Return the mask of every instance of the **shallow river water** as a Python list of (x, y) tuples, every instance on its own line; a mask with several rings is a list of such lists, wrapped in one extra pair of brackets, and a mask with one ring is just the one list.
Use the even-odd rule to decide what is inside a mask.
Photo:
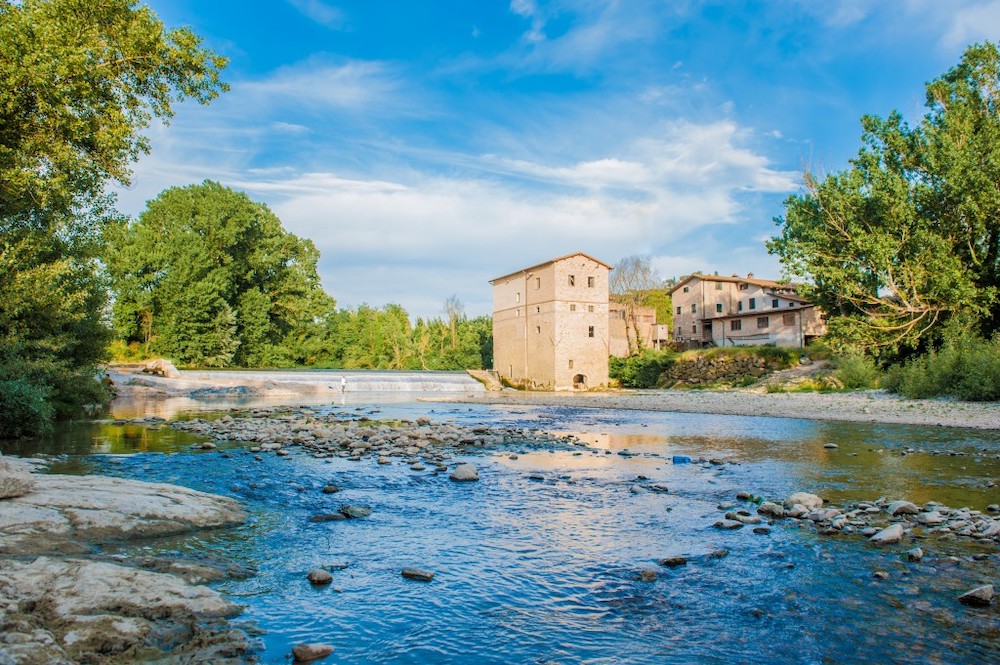
[[(768, 535), (711, 528), (740, 489), (777, 501), (801, 489), (838, 503), (882, 496), (980, 509), (999, 499), (1000, 432), (710, 415), (628, 412), (546, 407), (476, 406), (397, 401), (381, 404), (357, 397), (358, 403), (314, 405), (313, 409), (383, 419), (429, 417), (435, 421), (522, 426), (578, 435), (589, 446), (542, 446), (531, 440), (465, 458), (479, 467), (479, 483), (451, 483), (446, 472), (414, 471), (401, 462), (380, 466), (373, 460), (317, 459), (300, 452), (257, 460), (236, 443), (211, 451), (192, 450), (196, 437), (165, 428), (99, 423), (68, 426), (44, 443), (3, 453), (55, 455), (54, 472), (99, 473), (182, 485), (238, 498), (252, 515), (246, 526), (184, 539), (148, 542), (114, 551), (124, 556), (183, 554), (234, 560), (257, 569), (248, 579), (215, 585), (247, 607), (240, 621), (259, 631), (261, 663), (285, 663), (294, 643), (323, 641), (336, 647), (331, 663), (1000, 663), (1000, 607), (968, 608), (956, 602), (957, 595), (977, 585), (1000, 582), (997, 548), (969, 542), (920, 541), (927, 555), (920, 564), (905, 561), (913, 542), (878, 549), (856, 535), (821, 536), (788, 520), (777, 522)], [(369, 505), (374, 513), (363, 519), (311, 524), (310, 516), (335, 511), (341, 503)], [(337, 564), (332, 585), (314, 589), (304, 577), (310, 569)], [(430, 584), (406, 580), (399, 573), (406, 566), (434, 571)], [(669, 493), (632, 492), (639, 476), (669, 486)], [(657, 560), (674, 554), (697, 557), (685, 567), (661, 568)], [(674, 455), (723, 460), (722, 464), (672, 464)], [(343, 489), (334, 495), (321, 492), (331, 482)], [(655, 579), (640, 580), (642, 570), (656, 571)], [(872, 578), (877, 569), (890, 573), (886, 581)], [(706, 556), (725, 548), (729, 556)]]

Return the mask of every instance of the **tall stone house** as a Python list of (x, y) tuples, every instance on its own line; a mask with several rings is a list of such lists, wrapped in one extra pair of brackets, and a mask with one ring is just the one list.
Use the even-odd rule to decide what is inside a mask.
[(786, 347), (802, 347), (827, 331), (824, 317), (816, 306), (797, 295), (795, 285), (756, 278), (752, 275), (727, 277), (695, 273), (679, 281), (670, 292), (674, 309), (673, 332), (674, 341), (691, 346), (709, 346), (770, 345)]
[(502, 377), (514, 384), (537, 389), (569, 390), (606, 386), (609, 382), (609, 265), (584, 253), (575, 253), (553, 259), (491, 280), (493, 297), (494, 370)]

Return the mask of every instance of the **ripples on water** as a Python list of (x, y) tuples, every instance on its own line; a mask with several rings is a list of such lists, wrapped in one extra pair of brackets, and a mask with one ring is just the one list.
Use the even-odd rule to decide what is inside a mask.
[[(967, 545), (922, 543), (929, 554), (921, 565), (901, 561), (907, 547), (875, 549), (858, 537), (824, 538), (784, 521), (767, 536), (711, 529), (722, 513), (716, 506), (742, 488), (777, 499), (797, 490), (814, 491), (835, 501), (876, 498), (881, 495), (980, 508), (1000, 495), (983, 481), (1000, 476), (1000, 438), (994, 433), (756, 418), (516, 407), (458, 407), (399, 404), (383, 406), (381, 417), (416, 417), (434, 409), (434, 419), (524, 425), (578, 433), (591, 449), (540, 450), (529, 445), (468, 458), (480, 467), (480, 483), (452, 483), (445, 474), (414, 472), (402, 464), (319, 460), (299, 454), (256, 462), (242, 450), (190, 452), (191, 438), (176, 432), (121, 432), (110, 426), (66, 436), (62, 446), (77, 441), (55, 468), (175, 483), (235, 497), (248, 507), (253, 519), (243, 528), (126, 549), (125, 554), (204, 553), (256, 566), (258, 575), (218, 586), (248, 607), (244, 618), (264, 628), (262, 662), (283, 664), (293, 644), (309, 641), (334, 644), (337, 663), (694, 663), (995, 662), (1000, 640), (997, 609), (975, 610), (957, 605), (955, 596), (973, 586), (996, 581), (997, 560), (947, 564), (942, 557), (974, 550)], [(310, 524), (309, 516), (334, 510), (343, 503), (372, 505), (369, 519)], [(345, 562), (328, 588), (313, 589), (304, 578), (310, 568)], [(670, 464), (672, 454), (723, 458), (740, 464), (711, 467)], [(900, 455), (907, 446), (978, 452), (985, 458), (923, 455)], [(630, 492), (639, 474), (670, 486), (669, 494)], [(431, 584), (402, 579), (402, 567), (421, 567), (437, 573)], [(658, 567), (655, 560), (680, 553), (702, 558), (676, 569)], [(638, 581), (641, 569), (657, 570), (655, 582)], [(703, 558), (722, 547), (731, 553), (722, 559)], [(890, 580), (875, 582), (874, 570), (890, 571)], [(328, 482), (342, 487), (340, 494), (321, 493)], [(830, 440), (841, 446), (833, 452), (822, 447)]]

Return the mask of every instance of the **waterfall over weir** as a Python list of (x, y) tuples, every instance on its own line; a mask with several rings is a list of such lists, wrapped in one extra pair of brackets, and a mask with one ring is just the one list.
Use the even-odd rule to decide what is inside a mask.
[(211, 382), (220, 385), (269, 384), (273, 386), (284, 384), (313, 387), (313, 392), (341, 392), (342, 380), (346, 380), (346, 393), (450, 392), (463, 393), (485, 391), (483, 385), (465, 372), (405, 371), (323, 370), (205, 370), (181, 372), (183, 379)]

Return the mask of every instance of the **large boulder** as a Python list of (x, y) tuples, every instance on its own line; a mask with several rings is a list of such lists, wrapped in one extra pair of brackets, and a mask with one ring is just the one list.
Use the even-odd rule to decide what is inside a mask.
[(51, 474), (35, 474), (33, 492), (0, 501), (0, 555), (19, 556), (51, 552), (83, 552), (95, 544), (131, 539), (178, 535), (204, 529), (237, 525), (246, 520), (246, 514), (235, 500), (176, 486), (100, 476), (71, 476)]
[(9, 499), (23, 496), (31, 492), (35, 485), (35, 481), (28, 471), (27, 466), (4, 459), (0, 459), (0, 499)]
[[(33, 561), (0, 560), (0, 586), (4, 591), (5, 602), (0, 605), (0, 653), (19, 663), (127, 662), (154, 660), (153, 656), (165, 657), (170, 662), (194, 662), (235, 663), (246, 662), (252, 647), (244, 634), (226, 628), (222, 619), (240, 614), (241, 608), (207, 587), (190, 585), (174, 575), (145, 571), (109, 563), (67, 558), (38, 557)], [(157, 654), (151, 643), (157, 643), (164, 651)]]
[(181, 374), (176, 368), (171, 361), (164, 359), (155, 359), (146, 363), (142, 371), (144, 373), (171, 379), (180, 378)]

